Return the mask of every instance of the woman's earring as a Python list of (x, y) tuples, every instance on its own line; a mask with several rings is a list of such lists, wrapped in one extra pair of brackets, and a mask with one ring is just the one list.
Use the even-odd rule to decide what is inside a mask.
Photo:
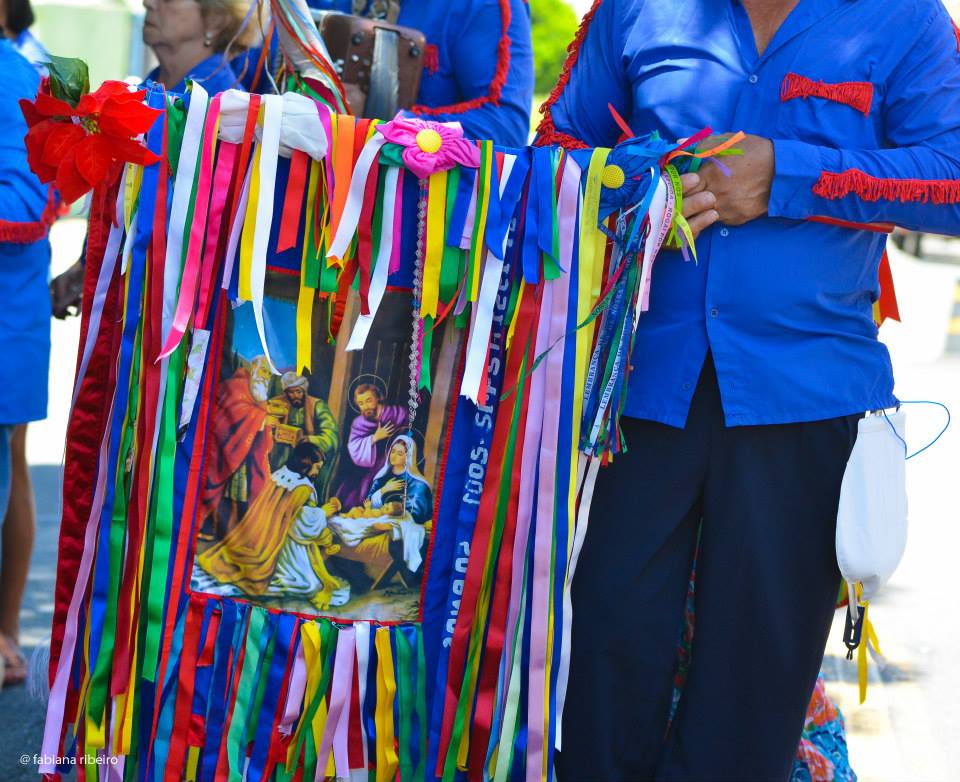
[(213, 38), (212, 34), (208, 30), (204, 35), (204, 45), (208, 48), (212, 46)]

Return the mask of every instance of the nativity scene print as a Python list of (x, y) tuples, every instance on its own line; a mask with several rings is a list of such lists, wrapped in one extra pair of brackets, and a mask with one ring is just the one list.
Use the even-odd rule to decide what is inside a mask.
[[(249, 304), (240, 305), (231, 314), (224, 343), (220, 379), (209, 427), (206, 467), (202, 482), (191, 590), (237, 598), (280, 609), (347, 620), (402, 622), (419, 620), (421, 585), (433, 530), (437, 469), (456, 392), (453, 383), (460, 347), (454, 329), (437, 329), (431, 357), (437, 379), (430, 394), (422, 391), (413, 422), (408, 404), (411, 295), (397, 291), (386, 294), (363, 351), (344, 350), (357, 302), (348, 304), (341, 337), (334, 345), (327, 339), (328, 314), (321, 305), (314, 313), (311, 371), (296, 370), (296, 291), (287, 296), (269, 296), (263, 301), (269, 359), (264, 351)], [(271, 372), (270, 359), (281, 374)], [(273, 289), (283, 291), (282, 279)]]

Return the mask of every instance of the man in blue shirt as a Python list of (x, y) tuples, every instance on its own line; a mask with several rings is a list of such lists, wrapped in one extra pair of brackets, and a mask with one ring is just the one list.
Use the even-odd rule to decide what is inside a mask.
[[(871, 318), (884, 237), (867, 223), (885, 222), (933, 232), (960, 234), (960, 36), (938, 0), (597, 0), (587, 17), (560, 83), (544, 110), (540, 140), (572, 146), (610, 146), (621, 133), (608, 104), (637, 132), (682, 139), (708, 126), (720, 131), (744, 131), (743, 156), (725, 158), (729, 177), (712, 164), (685, 179), (687, 213), (701, 231), (696, 264), (665, 252), (654, 268), (649, 310), (638, 322), (624, 429), (630, 451), (600, 475), (587, 539), (573, 587), (575, 619), (571, 677), (558, 770), (560, 780), (787, 779), (827, 639), (840, 580), (833, 543), (841, 479), (864, 411), (896, 405), (890, 360)], [(696, 624), (689, 675), (677, 714), (664, 741), (680, 621), (692, 557), (697, 546)]]

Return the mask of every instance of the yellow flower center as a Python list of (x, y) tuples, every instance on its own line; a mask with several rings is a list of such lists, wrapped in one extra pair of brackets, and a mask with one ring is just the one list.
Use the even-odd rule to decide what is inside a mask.
[(616, 164), (606, 165), (601, 176), (602, 183), (605, 188), (616, 190), (623, 186), (625, 179), (625, 175), (623, 169)]
[(415, 139), (418, 147), (425, 153), (436, 153), (442, 147), (442, 139), (439, 133), (435, 130), (427, 128), (419, 131), (416, 135)]

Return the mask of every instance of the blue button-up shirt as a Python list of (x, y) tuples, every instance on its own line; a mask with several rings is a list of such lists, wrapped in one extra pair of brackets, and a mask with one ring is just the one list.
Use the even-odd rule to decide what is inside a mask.
[[(886, 221), (921, 230), (960, 233), (960, 55), (954, 29), (939, 0), (801, 0), (760, 56), (746, 11), (736, 0), (603, 0), (590, 23), (569, 81), (550, 112), (556, 129), (594, 146), (611, 146), (621, 133), (606, 106), (612, 104), (638, 135), (656, 130), (667, 138), (684, 138), (708, 126), (719, 132), (740, 130), (774, 140), (776, 168), (767, 216), (738, 227), (715, 225), (697, 239), (699, 263), (685, 262), (677, 252), (664, 252), (654, 264), (649, 312), (640, 317), (625, 414), (682, 428), (707, 351), (713, 352), (727, 426), (772, 424), (825, 419), (895, 404), (890, 358), (872, 320), (872, 305), (879, 295), (878, 267), (886, 239), (883, 234), (808, 221), (813, 215), (860, 223)], [(844, 102), (817, 97), (780, 99), (785, 79), (790, 73), (825, 83), (860, 82), (874, 85), (867, 113)], [(853, 168), (881, 180), (915, 180), (906, 188), (889, 182), (865, 196), (821, 197), (813, 191), (823, 172), (844, 172)], [(921, 199), (937, 190), (939, 200), (891, 200), (896, 191)]]

